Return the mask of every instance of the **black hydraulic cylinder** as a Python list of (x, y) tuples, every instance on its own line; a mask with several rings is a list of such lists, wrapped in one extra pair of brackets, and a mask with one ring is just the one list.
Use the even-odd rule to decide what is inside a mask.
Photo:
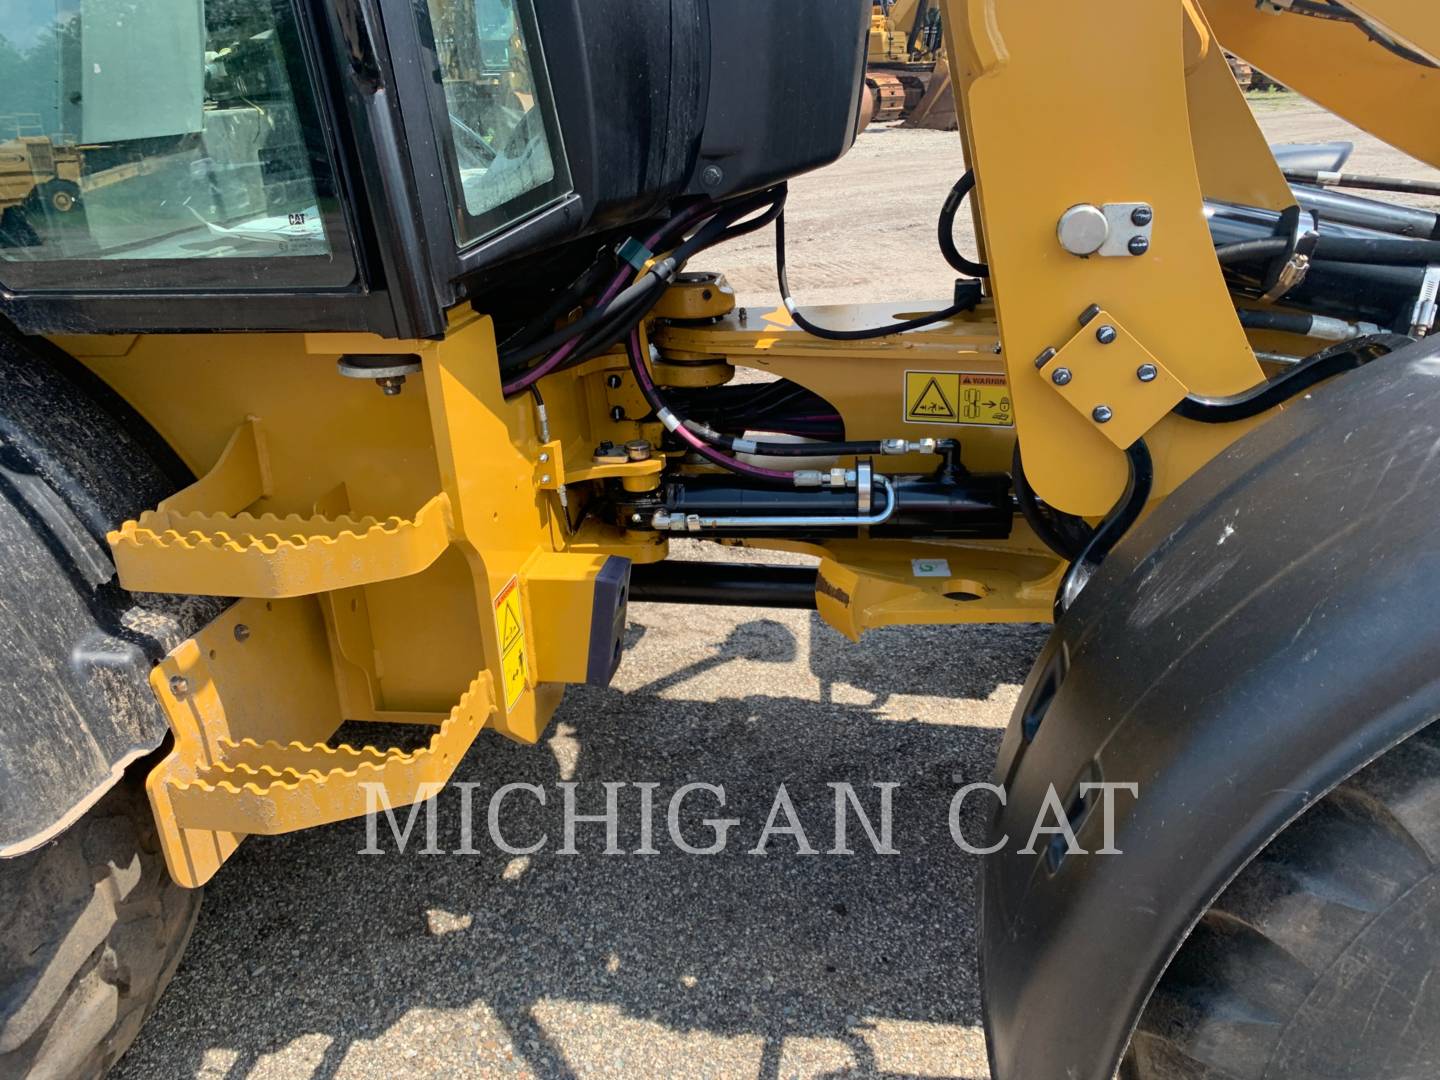
[(810, 610), (815, 608), (816, 569), (812, 567), (780, 566), (757, 564), (712, 563), (666, 560), (658, 563), (634, 566), (631, 571), (630, 599), (635, 602), (704, 604), (722, 606), (749, 606), (782, 609)]
[[(885, 523), (868, 527), (873, 537), (936, 537), (980, 539), (1008, 538), (1015, 518), (1007, 474), (964, 474), (952, 477), (926, 476), (892, 476), (897, 508)], [(857, 494), (854, 489), (762, 488), (733, 477), (685, 477), (666, 486), (665, 509), (676, 515), (697, 515), (701, 518), (745, 517), (749, 518), (813, 516), (820, 518), (845, 518), (857, 515)], [(698, 536), (754, 535), (813, 536), (855, 535), (856, 529), (817, 522), (815, 527), (788, 525), (767, 532), (763, 524), (744, 528), (706, 527)], [(876, 509), (885, 507), (886, 493), (876, 484), (870, 504)]]

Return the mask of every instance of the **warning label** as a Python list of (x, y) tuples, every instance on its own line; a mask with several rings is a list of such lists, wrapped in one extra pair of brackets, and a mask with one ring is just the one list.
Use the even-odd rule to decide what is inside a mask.
[(1006, 376), (998, 374), (906, 371), (905, 376), (905, 421), (911, 423), (991, 426), (1013, 426), (1013, 407)]
[(495, 598), (496, 627), (500, 644), (502, 675), (506, 712), (511, 711), (524, 693), (529, 677), (523, 622), (523, 612), (517, 577), (513, 577)]

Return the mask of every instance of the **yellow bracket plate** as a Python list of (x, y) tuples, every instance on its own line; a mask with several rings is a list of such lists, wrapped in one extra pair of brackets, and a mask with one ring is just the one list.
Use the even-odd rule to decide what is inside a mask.
[(1187, 388), (1108, 312), (1102, 310), (1079, 331), (1065, 346), (1039, 369), (1040, 377), (1096, 429), (1118, 447), (1125, 450), (1146, 434), (1186, 396)]

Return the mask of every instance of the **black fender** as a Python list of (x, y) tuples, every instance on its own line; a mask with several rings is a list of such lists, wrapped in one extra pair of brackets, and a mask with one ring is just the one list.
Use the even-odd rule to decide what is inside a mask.
[[(1326, 792), (1440, 714), (1440, 340), (1406, 348), (1304, 395), (1189, 479), (1115, 550), (1057, 627), (1027, 681), (1001, 747), (996, 775), (1007, 797), (990, 818), (990, 842), (1011, 838), (1005, 850), (987, 858), (982, 868), (980, 956), (991, 1068), (996, 1080), (1112, 1080), (1148, 996), (1189, 930), (1229, 882), (1280, 831)], [(1138, 799), (1118, 792), (1112, 804), (1116, 855), (1064, 854), (1064, 842), (1021, 855), (1053, 784), (1088, 853), (1104, 846), (1103, 799), (1076, 797), (1083, 781), (1138, 784)]]
[(0, 320), (0, 858), (23, 854), (60, 834), (119, 780), (128, 766), (161, 746), (169, 727), (147, 681), (150, 668), (170, 649), (223, 611), (229, 600), (132, 595), (119, 587), (104, 534), (193, 480), (193, 475), (154, 430), (110, 388), (66, 354), (43, 340), (21, 337)]

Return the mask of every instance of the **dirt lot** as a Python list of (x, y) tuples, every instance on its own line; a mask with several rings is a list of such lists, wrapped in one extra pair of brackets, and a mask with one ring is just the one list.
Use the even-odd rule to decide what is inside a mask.
[[(874, 632), (859, 649), (807, 614), (744, 609), (707, 610), (639, 605), (631, 608), (630, 650), (612, 689), (572, 691), (545, 743), (526, 749), (483, 734), (457, 778), (481, 784), (480, 797), (512, 779), (547, 786), (550, 809), (520, 810), (506, 828), (529, 839), (548, 829), (552, 843), (534, 856), (417, 854), (364, 856), (365, 829), (354, 823), (285, 838), (249, 840), (212, 886), (186, 960), (155, 1017), (115, 1074), (123, 1080), (184, 1077), (700, 1076), (709, 1077), (987, 1077), (973, 958), (973, 862), (950, 841), (945, 812), (958, 783), (984, 779), (1025, 672), (1045, 633), (1043, 627), (902, 629)], [(956, 136), (882, 129), (868, 132), (840, 165), (792, 186), (792, 283), (804, 303), (945, 296), (951, 276), (934, 247), (934, 215), (962, 165)], [(582, 827), (576, 857), (556, 854), (558, 780), (579, 781), (582, 811), (598, 812), (601, 781), (657, 782), (657, 837), (664, 837), (664, 801), (679, 785), (700, 779), (727, 786), (727, 816), (742, 819), (725, 855), (686, 858), (661, 839), (656, 857), (604, 857), (603, 829)], [(783, 781), (817, 849), (831, 847), (833, 781), (895, 781), (896, 855), (796, 856), (792, 837), (776, 837), (766, 858), (747, 854)], [(1356, 139), (1358, 170), (1418, 174), (1424, 170), (1313, 108), (1291, 100), (1264, 99), (1258, 110), (1273, 141)], [(775, 301), (768, 233), (715, 254), (748, 304)], [(622, 795), (621, 846), (639, 847), (635, 793)], [(440, 846), (453, 849), (459, 797), (441, 799)]]

